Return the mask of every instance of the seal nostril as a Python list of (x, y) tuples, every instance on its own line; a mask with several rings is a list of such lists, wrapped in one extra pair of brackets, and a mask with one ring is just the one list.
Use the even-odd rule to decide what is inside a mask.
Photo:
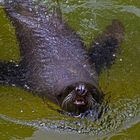
[(86, 94), (86, 90), (85, 89), (80, 92), (81, 95), (85, 95)]
[(85, 89), (82, 93), (83, 96), (86, 95), (87, 91)]
[(79, 95), (84, 96), (86, 93), (86, 89), (76, 89), (76, 90)]

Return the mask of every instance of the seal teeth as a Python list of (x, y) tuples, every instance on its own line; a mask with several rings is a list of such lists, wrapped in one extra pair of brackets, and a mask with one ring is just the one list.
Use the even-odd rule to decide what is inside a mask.
[(85, 104), (84, 100), (75, 100), (74, 104), (77, 105), (85, 105)]

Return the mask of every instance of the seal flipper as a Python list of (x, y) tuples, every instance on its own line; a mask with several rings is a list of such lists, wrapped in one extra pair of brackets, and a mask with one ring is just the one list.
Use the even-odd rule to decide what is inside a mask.
[(11, 86), (15, 85), (13, 86), (23, 87), (25, 84), (24, 71), (21, 67), (19, 63), (19, 65), (13, 62), (0, 62), (0, 84), (3, 85), (13, 85)]
[(91, 60), (95, 65), (95, 69), (99, 75), (102, 70), (102, 69), (106, 68), (110, 68), (110, 67), (113, 63), (115, 59), (116, 53), (121, 44), (122, 41), (124, 37), (124, 28), (122, 24), (122, 23), (117, 20), (113, 20), (111, 25), (107, 27), (103, 34), (98, 37), (97, 38), (92, 45), (92, 46), (89, 50), (89, 54), (91, 58)]

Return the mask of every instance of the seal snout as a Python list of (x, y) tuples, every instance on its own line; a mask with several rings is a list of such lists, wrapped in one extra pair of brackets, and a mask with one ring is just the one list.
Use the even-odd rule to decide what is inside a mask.
[(80, 106), (88, 104), (87, 103), (85, 99), (86, 95), (87, 95), (87, 91), (88, 91), (85, 86), (84, 84), (80, 84), (78, 85), (77, 85), (75, 89), (75, 95), (76, 93), (75, 97), (76, 95), (74, 102), (75, 105)]
[(77, 94), (80, 96), (85, 96), (85, 95), (87, 92), (87, 90), (84, 84), (78, 84), (80, 85), (76, 86), (75, 91), (76, 89)]

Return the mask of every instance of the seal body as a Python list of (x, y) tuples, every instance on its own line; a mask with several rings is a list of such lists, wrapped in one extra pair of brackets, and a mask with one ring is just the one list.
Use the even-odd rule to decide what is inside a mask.
[(33, 92), (38, 95), (42, 96), (46, 96), (50, 99), (59, 104), (60, 104), (57, 98), (59, 95), (64, 94), (63, 91), (68, 87), (77, 83), (86, 83), (91, 85), (99, 91), (98, 79), (95, 71), (93, 66), (89, 62), (90, 59), (87, 53), (83, 42), (79, 35), (74, 32), (56, 13), (48, 13), (47, 8), (40, 5), (35, 8), (35, 3), (31, 2), (28, 0), (23, 1), (21, 0), (16, 0), (14, 1), (8, 1), (5, 5), (5, 10), (8, 16), (12, 22), (16, 30), (17, 39), (19, 40), (21, 56), (21, 64), (24, 68), (26, 72), (25, 73), (26, 86)]
[(97, 74), (94, 67), (94, 63), (89, 60), (91, 59), (86, 50), (83, 42), (79, 35), (66, 24), (58, 13), (54, 9), (52, 13), (43, 5), (39, 3), (36, 3), (30, 0), (9, 0), (5, 2), (5, 10), (7, 15), (10, 19), (15, 27), (16, 33), (17, 38), (19, 42), (21, 55), (21, 60), (20, 65), (24, 70), (24, 76), (25, 80), (26, 88), (31, 91), (35, 94), (41, 96), (46, 97), (61, 106), (65, 110), (71, 112), (75, 112), (79, 113), (91, 108), (97, 103), (97, 104), (101, 103), (103, 98), (103, 94), (99, 87), (98, 78)]

